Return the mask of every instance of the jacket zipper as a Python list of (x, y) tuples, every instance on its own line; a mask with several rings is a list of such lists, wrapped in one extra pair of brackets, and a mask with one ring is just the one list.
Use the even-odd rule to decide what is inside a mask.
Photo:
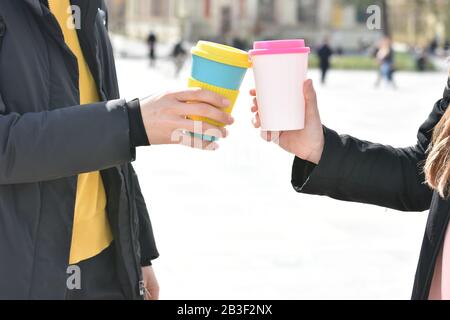
[[(127, 183), (123, 183), (126, 190), (126, 195), (128, 200), (129, 216), (129, 227), (130, 235), (132, 239), (131, 244), (133, 251), (133, 257), (135, 268), (136, 273), (139, 279), (139, 280), (138, 284), (140, 297), (143, 298), (145, 294), (145, 284), (142, 278), (141, 273), (140, 267), (137, 261), (136, 254), (136, 249), (134, 243), (133, 223), (132, 218), (132, 212), (133, 212), (130, 199), (130, 192), (134, 192), (134, 188), (131, 184), (128, 191), (128, 188)], [(121, 174), (124, 181), (125, 182), (126, 181), (121, 169), (119, 169), (120, 173)]]
[[(136, 249), (134, 243), (134, 239), (132, 223), (132, 210), (130, 197), (131, 196), (127, 193), (134, 190), (128, 190), (127, 184), (125, 182), (124, 184), (124, 185), (128, 202), (128, 207), (130, 216), (129, 219), (129, 229), (132, 240), (131, 246), (132, 244), (134, 262), (136, 273), (139, 279), (138, 285), (139, 287), (139, 293), (141, 297), (144, 297), (145, 293), (145, 284), (141, 276), (141, 271), (137, 262), (136, 253)], [(43, 0), (45, 5), (49, 8), (50, 8), (50, 0)], [(125, 180), (120, 168), (118, 170), (124, 182), (126, 181)], [(132, 289), (134, 286), (129, 276), (128, 277), (129, 281)], [(89, 48), (91, 52), (93, 51), (91, 46), (89, 43)], [(95, 53), (93, 56), (96, 57)], [(99, 65), (98, 62), (97, 65)], [(99, 87), (101, 87), (100, 84)]]

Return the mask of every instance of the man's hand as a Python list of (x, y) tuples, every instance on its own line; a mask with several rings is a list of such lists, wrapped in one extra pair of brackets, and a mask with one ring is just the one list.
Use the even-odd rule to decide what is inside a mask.
[(189, 133), (212, 136), (218, 138), (223, 138), (227, 136), (227, 132), (225, 128), (214, 126), (205, 122), (195, 121), (187, 119), (188, 116), (198, 116), (210, 119), (230, 126), (234, 121), (234, 118), (223, 110), (231, 104), (227, 99), (215, 93), (201, 89), (188, 89), (188, 90), (151, 96), (141, 101), (141, 112), (145, 128), (151, 145), (172, 144), (180, 144), (195, 148), (210, 150), (215, 150), (219, 146), (214, 142), (210, 142), (204, 141), (198, 138), (191, 137)]
[(155, 274), (152, 266), (147, 266), (149, 267), (144, 267), (142, 268), (142, 272), (145, 289), (145, 294), (144, 299), (147, 300), (158, 300), (159, 298), (159, 285)]
[[(306, 102), (305, 129), (297, 131), (271, 132), (262, 132), (262, 136), (266, 141), (278, 143), (280, 147), (302, 159), (313, 163), (318, 164), (322, 156), (324, 145), (324, 138), (323, 129), (318, 108), (316, 93), (314, 89), (312, 81), (308, 79), (305, 83), (303, 88)], [(255, 90), (251, 90), (250, 94), (255, 97), (253, 101), (253, 106), (251, 110), (255, 115), (254, 124), (255, 128), (260, 128), (261, 126), (260, 118), (258, 112), (258, 104)]]

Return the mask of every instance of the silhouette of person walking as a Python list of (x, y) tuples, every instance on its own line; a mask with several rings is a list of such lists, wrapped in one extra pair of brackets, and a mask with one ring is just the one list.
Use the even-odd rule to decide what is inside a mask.
[(393, 87), (392, 88), (396, 89), (396, 84), (394, 80), (395, 67), (394, 54), (395, 54), (392, 46), (392, 42), (389, 37), (385, 37), (382, 41), (377, 51), (376, 56), (377, 61), (379, 65), (379, 71), (378, 78), (376, 82), (376, 87), (380, 87), (379, 86), (384, 78), (385, 82)]
[(175, 77), (178, 77), (184, 65), (186, 59), (187, 53), (187, 52), (183, 45), (183, 41), (181, 39), (174, 47), (172, 52), (172, 56), (175, 67)]
[(156, 53), (157, 37), (152, 31), (147, 38), (147, 43), (149, 48), (149, 52), (150, 66), (153, 67), (155, 66), (156, 60)]
[(333, 54), (333, 50), (331, 48), (329, 44), (329, 38), (325, 38), (322, 44), (319, 48), (317, 52), (319, 59), (320, 68), (321, 72), (321, 80), (322, 84), (326, 84), (326, 77), (329, 70), (331, 66), (330, 60)]

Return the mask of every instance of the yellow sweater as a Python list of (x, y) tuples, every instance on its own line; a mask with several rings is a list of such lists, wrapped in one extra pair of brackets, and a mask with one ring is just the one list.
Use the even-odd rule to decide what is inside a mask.
[[(99, 254), (111, 244), (113, 238), (106, 212), (106, 195), (103, 182), (99, 172), (78, 175), (78, 182), (74, 217), (74, 221), (69, 264), (75, 264), (95, 256)], [(63, 33), (66, 44), (77, 58), (79, 70), (79, 79), (80, 101), (81, 105), (98, 102), (99, 98), (96, 85), (90, 70), (84, 58), (79, 42), (78, 36), (76, 30), (72, 26), (72, 13), (69, 0), (49, 0), (49, 8), (58, 21)]]

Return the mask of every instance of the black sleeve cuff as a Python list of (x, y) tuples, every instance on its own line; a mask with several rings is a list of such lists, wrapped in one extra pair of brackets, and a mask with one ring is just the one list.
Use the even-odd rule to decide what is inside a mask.
[(141, 261), (141, 267), (148, 267), (152, 266), (152, 261), (150, 260), (146, 261)]
[(345, 149), (342, 146), (342, 141), (339, 135), (334, 131), (323, 126), (325, 143), (322, 156), (318, 165), (305, 161), (296, 157), (293, 165), (292, 174), (292, 185), (297, 192), (316, 195), (324, 195), (326, 191), (334, 186), (340, 178), (339, 164), (342, 160), (341, 159), (345, 153)]
[(299, 158), (295, 157), (294, 163), (292, 171), (292, 183), (294, 187), (298, 190), (303, 186), (304, 186), (310, 177), (312, 173), (317, 166), (316, 164), (307, 161)]
[[(141, 256), (140, 263), (141, 267), (143, 267), (152, 266), (152, 262), (160, 257), (158, 252), (155, 252), (148, 256)], [(143, 254), (143, 252), (140, 253)]]
[(147, 134), (145, 129), (141, 112), (140, 103), (139, 99), (135, 99), (135, 100), (128, 102), (127, 105), (128, 114), (130, 131), (130, 140), (132, 147), (150, 146)]

